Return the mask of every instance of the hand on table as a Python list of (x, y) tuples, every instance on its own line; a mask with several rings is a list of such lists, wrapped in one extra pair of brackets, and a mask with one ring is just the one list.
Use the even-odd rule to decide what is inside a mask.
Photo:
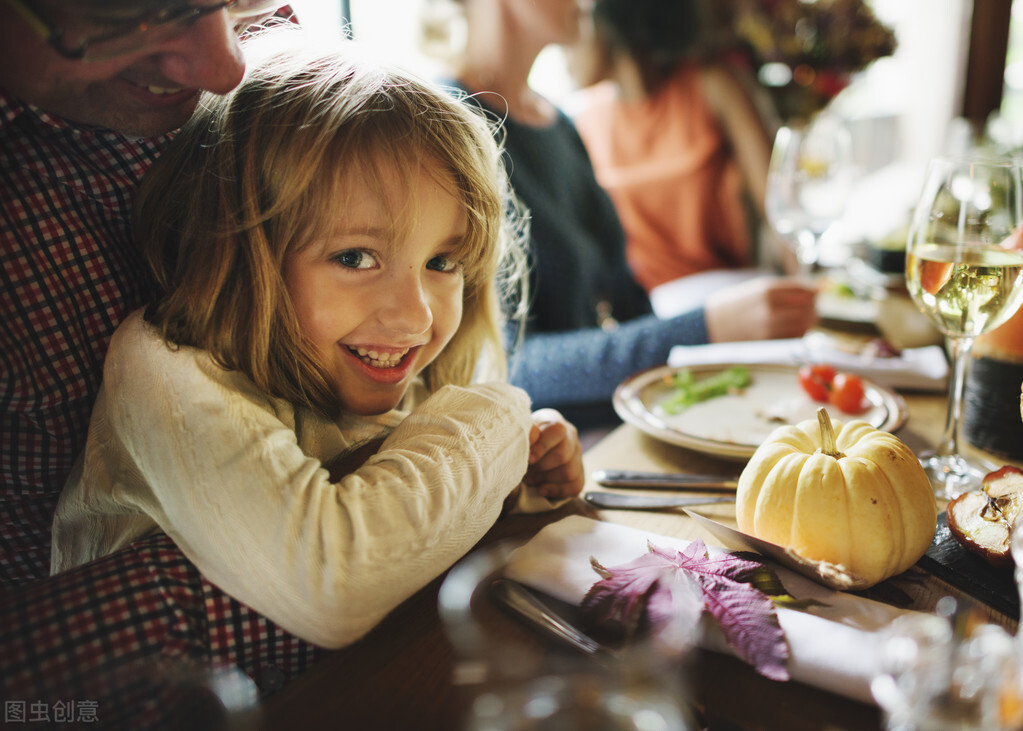
[(798, 278), (776, 277), (759, 277), (718, 290), (707, 298), (705, 308), (708, 336), (711, 343), (801, 337), (817, 320), (815, 305), (817, 291), (814, 285)]
[(552, 499), (568, 498), (578, 496), (583, 488), (585, 474), (582, 461), (582, 449), (576, 427), (565, 419), (558, 411), (551, 409), (542, 409), (533, 413), (533, 424), (530, 434), (530, 444), (529, 465), (523, 481), (527, 485), (534, 487), (541, 496)]

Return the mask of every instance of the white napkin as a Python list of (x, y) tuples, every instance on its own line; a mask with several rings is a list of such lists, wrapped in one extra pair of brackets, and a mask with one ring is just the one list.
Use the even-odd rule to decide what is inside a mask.
[(945, 391), (949, 365), (942, 347), (937, 345), (904, 349), (899, 356), (885, 357), (857, 354), (828, 345), (826, 337), (818, 338), (811, 334), (803, 338), (723, 343), (695, 346), (675, 346), (670, 352), (668, 362), (669, 366), (678, 367), (711, 364), (768, 364), (799, 365), (809, 362), (830, 364), (837, 369), (851, 371), (888, 388), (932, 391)]
[[(828, 605), (800, 611), (779, 607), (776, 612), (790, 648), (789, 673), (794, 680), (863, 702), (874, 703), (868, 685), (877, 672), (880, 653), (880, 630), (897, 617), (908, 612), (879, 602), (828, 589), (782, 567), (772, 564), (790, 595), (799, 598), (814, 598)], [(680, 550), (690, 543), (686, 540), (648, 534), (635, 528), (578, 516), (569, 516), (544, 528), (534, 538), (511, 554), (505, 572), (508, 577), (568, 603), (580, 604), (586, 592), (599, 578), (590, 565), (591, 556), (604, 566), (611, 567), (629, 562), (647, 551), (647, 542)], [(703, 645), (713, 651), (730, 652), (719, 633), (705, 638)]]

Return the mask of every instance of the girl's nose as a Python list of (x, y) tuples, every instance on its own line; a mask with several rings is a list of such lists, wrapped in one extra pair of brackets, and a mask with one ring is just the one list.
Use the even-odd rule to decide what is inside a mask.
[(192, 26), (179, 35), (165, 42), (160, 49), (160, 67), (163, 74), (183, 88), (196, 88), (220, 94), (227, 93), (240, 83), (245, 71), (245, 62), (238, 40), (234, 24), (225, 11), (220, 11), (201, 18)]
[(426, 332), (433, 324), (433, 314), (428, 297), (421, 281), (414, 275), (396, 279), (390, 288), (382, 294), (378, 317), (383, 325), (396, 333), (407, 334), (418, 334)]

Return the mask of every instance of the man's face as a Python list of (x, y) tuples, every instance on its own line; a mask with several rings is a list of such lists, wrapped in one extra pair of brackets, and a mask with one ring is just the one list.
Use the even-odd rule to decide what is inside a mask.
[[(152, 43), (130, 54), (103, 61), (68, 60), (30, 29), (24, 20), (8, 10), (0, 27), (0, 85), (22, 100), (70, 121), (108, 128), (132, 136), (154, 136), (179, 128), (193, 113), (201, 90), (224, 94), (240, 83), (245, 67), (233, 22), (223, 10), (205, 15), (173, 37)], [(67, 27), (81, 22), (82, 7), (95, 0), (27, 0), (31, 7), (56, 26)]]

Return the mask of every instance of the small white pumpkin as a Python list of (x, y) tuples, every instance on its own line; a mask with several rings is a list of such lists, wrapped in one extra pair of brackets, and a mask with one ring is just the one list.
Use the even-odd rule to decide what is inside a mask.
[(857, 588), (865, 588), (908, 569), (923, 555), (932, 541), (936, 528), (937, 506), (930, 482), (913, 451), (900, 439), (861, 420), (832, 422), (825, 409), (818, 410), (818, 419), (777, 428), (756, 451), (740, 475), (737, 490), (736, 517), (740, 531), (784, 547), (805, 560), (835, 565), (857, 580)]

